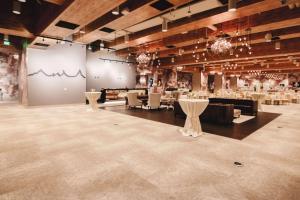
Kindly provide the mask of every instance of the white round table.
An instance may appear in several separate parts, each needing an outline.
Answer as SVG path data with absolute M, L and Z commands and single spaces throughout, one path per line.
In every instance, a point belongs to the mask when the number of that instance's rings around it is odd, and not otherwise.
M 180 132 L 185 136 L 191 136 L 196 137 L 203 134 L 200 122 L 199 117 L 208 105 L 209 101 L 204 99 L 179 99 L 179 103 L 182 109 L 187 116 L 184 127 L 183 129 L 180 129 Z
M 101 92 L 85 92 L 85 95 L 86 97 L 89 101 L 89 103 L 91 107 L 93 110 L 97 110 L 98 108 L 97 100 L 98 100 L 101 94 Z
M 265 97 L 265 94 L 263 93 L 253 93 L 252 95 L 252 99 L 255 100 L 259 101 L 258 102 L 258 109 L 261 111 L 263 111 L 262 105 L 262 101 Z

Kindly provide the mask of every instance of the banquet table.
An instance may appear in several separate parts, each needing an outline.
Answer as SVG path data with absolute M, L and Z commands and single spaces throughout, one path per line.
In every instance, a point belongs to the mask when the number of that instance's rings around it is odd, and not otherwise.
M 183 129 L 180 129 L 180 132 L 185 136 L 191 136 L 196 137 L 203 134 L 200 122 L 199 117 L 208 105 L 209 101 L 204 99 L 179 99 L 179 103 L 182 109 L 187 116 L 184 127 Z
M 98 108 L 97 100 L 98 100 L 101 94 L 101 92 L 85 92 L 85 95 L 86 97 L 89 101 L 90 107 L 91 105 L 92 110 L 97 110 Z
M 172 108 L 174 109 L 173 104 L 174 106 L 174 101 L 177 99 L 173 97 L 163 97 L 165 96 L 161 97 L 161 101 L 162 105 L 166 105 L 167 107 L 167 109 Z
M 258 109 L 261 111 L 263 111 L 262 104 L 263 99 L 265 98 L 265 94 L 261 93 L 253 93 L 252 95 L 252 99 L 255 100 L 259 101 L 258 102 Z

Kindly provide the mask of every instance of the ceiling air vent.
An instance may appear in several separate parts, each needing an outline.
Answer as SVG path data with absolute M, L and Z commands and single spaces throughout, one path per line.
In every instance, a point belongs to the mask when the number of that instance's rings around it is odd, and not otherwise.
M 77 28 L 78 27 L 80 26 L 77 24 L 72 23 L 65 21 L 60 21 L 58 22 L 54 25 L 59 27 L 73 30 Z
M 114 32 L 116 30 L 106 27 L 102 27 L 104 28 L 98 29 L 103 32 L 110 33 Z
M 47 47 L 51 45 L 48 44 L 40 43 L 34 43 L 34 45 L 43 47 Z
M 174 45 L 166 45 L 166 48 L 170 48 L 169 49 L 177 47 Z
M 152 7 L 160 11 L 164 11 L 165 10 L 173 7 L 174 5 L 166 0 L 159 0 L 155 2 L 150 5 Z

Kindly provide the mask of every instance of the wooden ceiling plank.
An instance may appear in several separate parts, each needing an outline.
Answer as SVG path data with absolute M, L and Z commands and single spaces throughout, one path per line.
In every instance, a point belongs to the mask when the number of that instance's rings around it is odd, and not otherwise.
M 55 4 L 60 5 L 62 5 L 63 4 L 65 0 L 44 0 L 44 1 Z
M 162 12 L 150 6 L 150 4 L 156 1 L 157 0 L 152 0 L 140 7 L 132 11 L 127 15 L 125 15 L 106 24 L 105 23 L 105 27 L 107 27 L 116 30 L 123 30 L 137 24 L 147 20 L 162 13 Z M 99 31 L 100 28 L 104 26 L 99 22 L 94 24 L 93 27 L 89 28 L 94 30 L 77 39 L 85 43 L 89 43 L 99 39 L 103 38 L 108 35 L 108 33 L 104 33 Z M 175 5 L 175 6 L 179 6 L 187 3 L 191 0 L 171 0 L 173 1 L 169 1 Z
M 249 23 L 241 23 L 240 32 L 241 35 L 247 34 L 243 30 L 248 29 L 246 28 L 251 27 L 251 33 L 254 33 L 270 31 L 276 29 L 290 27 L 300 25 L 300 13 L 295 10 L 290 10 L 285 7 L 277 9 L 265 12 L 266 13 L 257 14 L 250 16 L 251 22 Z M 156 52 L 158 48 L 160 52 L 163 51 L 170 52 L 170 54 L 178 52 L 179 48 L 194 44 L 196 40 L 197 40 L 201 37 L 203 38 L 205 35 L 205 29 L 204 28 L 200 29 L 194 30 L 184 34 L 178 34 L 168 37 L 167 37 L 160 41 L 149 45 L 147 49 L 150 52 Z M 238 22 L 236 21 L 245 21 L 248 17 L 240 19 L 229 21 L 218 25 L 218 27 L 222 27 L 222 31 L 230 35 L 235 35 L 236 29 Z M 219 34 L 219 31 L 215 31 L 208 30 L 209 40 L 212 40 L 216 34 Z M 128 54 L 127 49 L 121 49 L 117 51 L 117 55 L 123 55 Z M 165 47 L 166 44 L 174 44 L 177 48 L 171 50 Z M 285 15 L 280 15 L 280 13 L 285 13 Z M 137 47 L 135 51 L 139 50 Z M 278 17 L 271 17 L 276 16 Z
M 158 27 L 147 30 L 142 31 L 139 33 L 135 33 L 135 38 L 131 40 L 128 44 L 125 44 L 123 39 L 119 38 L 115 43 L 111 43 L 110 47 L 120 49 L 124 48 L 128 46 L 135 46 L 159 39 L 176 34 L 201 28 L 202 27 L 206 27 L 210 25 L 217 24 L 228 21 L 247 16 L 252 15 L 274 9 L 282 6 L 279 1 L 268 0 L 260 1 L 251 0 L 244 3 L 242 1 L 239 7 L 236 12 L 227 12 L 226 6 L 214 9 L 206 12 L 200 13 L 194 15 L 190 18 L 186 18 L 178 20 L 170 24 L 168 32 L 163 33 Z
M 274 43 L 270 43 L 262 42 L 264 43 L 255 44 L 252 46 L 253 50 L 253 54 L 251 55 L 250 55 L 246 53 L 240 53 L 240 54 L 239 58 L 232 57 L 232 59 L 228 58 L 230 56 L 226 55 L 212 55 L 207 61 L 203 61 L 199 62 L 199 64 L 212 63 L 216 61 L 225 60 L 237 60 L 259 56 L 269 56 L 274 54 L 278 54 L 282 53 L 289 54 L 300 51 L 300 38 L 295 38 L 291 39 L 283 40 L 281 42 L 281 49 L 277 51 L 274 47 Z M 187 54 L 177 58 L 175 63 L 171 63 L 171 62 L 170 58 L 161 59 L 162 67 L 164 66 L 175 65 L 181 65 L 196 64 L 195 60 L 192 56 L 192 54 Z
M 100 0 L 102 1 L 96 0 L 88 0 L 88 4 L 86 0 L 75 0 L 42 32 L 42 35 L 45 35 L 53 37 L 58 37 L 63 38 L 69 36 L 75 32 L 72 30 L 55 26 L 56 23 L 61 20 L 77 24 L 79 25 L 78 29 L 83 27 L 97 18 L 103 15 L 127 0 Z

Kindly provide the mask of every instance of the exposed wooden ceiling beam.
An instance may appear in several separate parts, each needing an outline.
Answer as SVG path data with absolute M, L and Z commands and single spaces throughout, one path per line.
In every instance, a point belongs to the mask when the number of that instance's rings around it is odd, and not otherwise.
M 86 26 L 86 33 L 76 38 L 77 42 L 79 40 L 84 43 L 90 43 L 96 40 L 102 39 L 110 33 L 103 32 L 99 31 L 100 28 L 105 27 L 115 30 L 120 31 L 118 30 L 123 30 L 137 24 L 147 20 L 158 15 L 163 12 L 149 6 L 157 0 L 140 0 L 137 4 L 131 5 L 127 5 L 124 2 L 124 6 L 121 6 L 121 10 L 126 7 L 131 10 L 128 15 L 123 15 L 115 16 L 110 13 L 108 13 L 102 17 L 97 19 Z M 190 2 L 190 0 L 170 0 L 168 1 L 177 7 Z M 169 9 L 162 11 L 165 12 Z
M 246 34 L 244 30 L 251 27 L 251 34 L 255 33 L 271 31 L 273 32 L 274 29 L 280 29 L 300 25 L 300 12 L 297 10 L 291 10 L 286 7 L 282 7 L 277 9 L 268 11 L 260 14 L 256 14 L 249 17 L 245 17 L 237 20 L 234 20 L 217 25 L 220 31 L 222 29 L 224 33 L 234 36 L 236 31 L 237 25 L 240 24 L 240 35 Z M 147 50 L 150 52 L 154 52 L 158 50 L 163 57 L 169 54 L 178 54 L 178 49 L 183 48 L 187 54 L 189 46 L 194 44 L 198 40 L 203 41 L 206 32 L 205 28 L 195 30 L 191 31 L 185 34 L 178 34 L 165 38 L 160 41 L 148 45 Z M 209 40 L 214 39 L 216 34 L 220 33 L 219 31 L 213 32 L 215 31 L 208 30 L 208 34 Z M 124 55 L 128 54 L 128 49 L 122 49 L 115 52 L 119 55 Z M 165 46 L 170 44 L 175 45 L 177 48 L 169 49 Z M 138 51 L 138 48 L 131 48 L 130 52 Z M 273 35 L 280 35 L 283 33 L 278 31 Z M 285 13 L 285 15 L 281 15 L 281 13 Z
M 0 28 L 0 33 L 4 34 L 17 36 L 27 38 L 33 38 L 34 36 L 33 34 L 28 31 L 28 30 L 24 28 L 20 29 L 12 29 L 4 28 Z
M 55 4 L 60 5 L 62 5 L 63 4 L 65 0 L 44 0 L 44 1 Z
M 291 39 L 283 40 L 281 42 L 281 48 L 280 50 L 276 50 L 273 43 L 267 43 L 265 42 L 257 44 L 252 45 L 253 50 L 253 54 L 251 55 L 245 52 L 240 53 L 238 59 L 234 56 L 229 56 L 228 54 L 224 55 L 215 55 L 211 53 L 207 58 L 207 61 L 203 60 L 204 58 L 201 59 L 199 63 L 200 64 L 212 62 L 216 62 L 222 60 L 238 60 L 243 59 L 260 56 L 260 57 L 265 56 L 267 56 L 279 54 L 288 54 L 298 52 L 300 51 L 300 38 L 295 38 Z M 187 54 L 176 58 L 175 63 L 171 63 L 171 58 L 167 58 L 161 59 L 160 58 L 162 66 L 179 65 L 183 65 L 196 64 L 195 59 L 192 54 Z
M 127 44 L 124 43 L 124 38 L 122 37 L 117 39 L 116 42 L 110 44 L 110 46 L 119 49 L 124 48 L 128 46 L 135 46 L 160 39 L 169 36 L 187 31 L 198 29 L 202 27 L 206 27 L 210 25 L 217 24 L 227 21 L 259 13 L 278 8 L 282 6 L 279 1 L 269 0 L 251 0 L 247 1 L 243 1 L 239 2 L 237 12 L 227 12 L 227 8 L 226 6 L 214 9 L 204 12 L 193 15 L 191 18 L 185 18 L 181 19 L 169 24 L 169 28 L 168 32 L 163 33 L 160 26 L 155 27 L 148 29 L 135 33 L 131 37 L 131 41 Z
M 292 27 L 274 30 L 272 32 L 274 36 L 279 36 L 281 41 L 282 40 L 287 39 L 296 38 L 300 37 L 300 26 L 294 26 L 296 27 Z M 194 51 L 197 53 L 201 53 L 207 51 L 205 50 L 206 46 L 206 43 L 201 43 L 199 44 L 195 44 L 183 47 L 181 48 L 184 49 L 183 55 L 184 54 L 189 54 L 193 52 Z M 255 34 L 251 34 L 251 42 L 252 46 L 254 44 L 261 43 L 265 42 L 265 34 L 270 32 L 268 31 L 264 32 L 263 32 Z M 159 54 L 160 58 L 169 57 L 174 54 L 177 56 L 180 48 L 175 48 L 177 49 L 173 49 L 162 51 Z M 232 45 L 236 46 L 236 41 L 238 37 L 233 37 L 232 40 Z M 195 46 L 199 47 L 196 50 L 198 51 L 195 51 Z M 240 43 L 239 42 L 238 47 L 240 47 Z
M 47 27 L 41 34 L 47 36 L 64 38 L 69 36 L 75 32 L 74 30 L 63 28 L 56 26 L 57 22 L 61 20 L 65 21 L 79 25 L 78 30 L 94 20 L 103 15 L 127 0 L 100 0 L 102 1 L 96 0 L 89 0 L 88 2 L 85 0 L 75 0 Z

